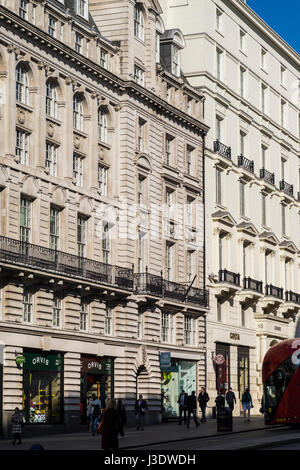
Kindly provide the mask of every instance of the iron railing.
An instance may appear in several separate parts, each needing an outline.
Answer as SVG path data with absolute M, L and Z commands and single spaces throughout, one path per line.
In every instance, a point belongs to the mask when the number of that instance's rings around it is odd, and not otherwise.
M 218 140 L 217 139 L 214 143 L 214 152 L 215 152 L 221 155 L 230 160 L 231 160 L 231 147 L 229 147 L 222 143 Z
M 261 169 L 260 170 L 260 178 L 269 183 L 273 185 L 275 184 L 275 174 L 268 171 L 264 168 L 263 168 Z
M 133 269 L 121 267 L 104 263 L 64 252 L 1 236 L 0 239 L 0 261 L 9 263 L 15 265 L 19 265 L 37 269 L 70 277 L 75 277 L 88 280 L 96 283 L 113 285 L 125 289 L 133 289 Z
M 245 277 L 243 280 L 243 288 L 249 290 L 255 291 L 259 293 L 263 294 L 263 283 L 262 281 L 258 281 L 249 277 Z
M 229 271 L 225 269 L 219 271 L 219 282 L 225 282 L 236 285 L 236 286 L 240 286 L 240 274 Z
M 238 158 L 238 166 L 240 166 L 244 168 L 250 172 L 254 173 L 254 161 L 248 159 L 242 155 L 239 155 Z
M 293 185 L 292 185 L 288 183 L 283 180 L 282 179 L 279 183 L 279 187 L 282 191 L 291 196 L 293 196 Z
M 271 284 L 267 284 L 265 287 L 265 295 L 268 296 L 276 297 L 277 298 L 283 300 L 283 288 L 281 288 L 274 286 Z
M 181 302 L 189 303 L 201 306 L 208 306 L 209 300 L 208 290 L 194 287 L 189 288 L 188 284 L 175 282 L 166 280 L 161 276 L 154 275 L 147 272 L 145 273 L 138 273 L 134 275 L 135 279 L 134 288 L 137 293 L 142 294 L 146 294 L 170 299 Z
M 300 294 L 295 293 L 291 291 L 286 291 L 285 294 L 285 300 L 288 302 L 292 302 L 300 305 Z

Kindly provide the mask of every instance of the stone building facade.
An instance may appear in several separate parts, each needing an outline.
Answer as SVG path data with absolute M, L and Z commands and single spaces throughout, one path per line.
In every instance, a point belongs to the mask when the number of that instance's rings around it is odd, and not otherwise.
M 191 0 L 184 2 L 177 0 L 161 0 L 166 28 L 179 27 L 184 35 L 187 47 L 182 51 L 182 68 L 190 83 L 205 94 L 205 119 L 210 128 L 206 143 L 205 156 L 206 230 L 206 265 L 207 283 L 210 293 L 210 311 L 207 318 L 207 387 L 213 403 L 217 390 L 231 386 L 239 400 L 246 386 L 250 387 L 255 406 L 254 412 L 258 412 L 262 393 L 261 366 L 266 351 L 273 345 L 282 340 L 299 336 L 300 281 L 299 270 L 299 249 L 300 235 L 299 212 L 300 171 L 299 160 L 300 140 L 299 129 L 300 117 L 299 94 L 300 64 L 299 55 L 242 0 Z M 216 356 L 223 361 L 222 365 L 215 361 Z M 236 406 L 235 413 L 240 414 L 240 407 Z
M 2 432 L 8 433 L 10 416 L 17 405 L 22 409 L 30 432 L 79 429 L 85 423 L 88 400 L 94 392 L 104 402 L 111 395 L 124 401 L 130 423 L 134 418 L 134 402 L 141 392 L 148 401 L 150 423 L 177 416 L 177 398 L 180 388 L 196 389 L 205 381 L 206 314 L 209 300 L 205 289 L 204 196 L 204 140 L 209 128 L 203 123 L 204 98 L 202 92 L 194 89 L 181 74 L 179 57 L 186 44 L 180 29 L 165 30 L 161 17 L 162 11 L 157 1 L 145 0 L 91 1 L 57 0 L 0 0 L 0 202 L 1 206 L 0 225 L 1 308 L 0 319 L 0 412 Z M 161 387 L 165 396 L 161 402 Z

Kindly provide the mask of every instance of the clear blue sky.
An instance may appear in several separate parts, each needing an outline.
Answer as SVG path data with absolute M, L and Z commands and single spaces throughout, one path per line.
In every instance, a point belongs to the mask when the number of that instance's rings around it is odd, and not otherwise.
M 247 0 L 247 4 L 275 31 L 294 49 L 300 54 L 300 0 Z

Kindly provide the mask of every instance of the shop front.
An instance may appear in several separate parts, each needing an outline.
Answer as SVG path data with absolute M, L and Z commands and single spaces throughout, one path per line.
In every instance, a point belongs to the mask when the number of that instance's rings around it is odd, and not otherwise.
M 80 411 L 80 420 L 81 424 L 87 424 L 87 413 L 88 403 L 94 394 L 101 402 L 102 407 L 103 409 L 108 398 L 113 397 L 114 393 L 114 383 L 113 379 L 114 375 L 114 362 L 113 358 L 105 357 L 102 358 L 89 356 L 81 356 L 81 388 Z
M 178 399 L 181 392 L 183 389 L 189 396 L 194 390 L 197 395 L 197 364 L 195 361 L 175 359 L 172 358 L 169 365 L 161 364 L 161 401 L 162 419 L 167 420 L 179 417 L 179 410 Z
M 55 353 L 48 354 L 44 352 L 28 351 L 24 351 L 22 358 L 19 358 L 19 364 L 22 363 L 23 375 L 22 408 L 26 423 L 35 424 L 58 424 L 63 423 L 63 356 L 61 353 L 53 354 Z

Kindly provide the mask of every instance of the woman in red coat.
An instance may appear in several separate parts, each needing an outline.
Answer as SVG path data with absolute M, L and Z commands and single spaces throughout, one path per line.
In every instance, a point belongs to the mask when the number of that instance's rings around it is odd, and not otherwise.
M 102 415 L 101 423 L 102 445 L 102 449 L 108 450 L 109 449 L 118 449 L 119 447 L 118 439 L 118 435 L 120 431 L 120 415 L 116 408 L 116 403 L 114 399 L 109 399 L 106 407 Z

